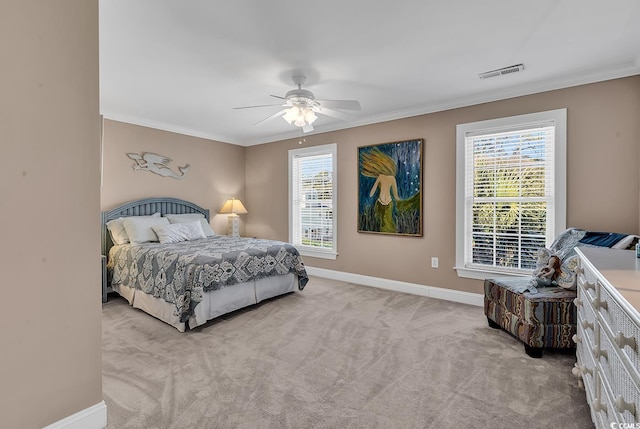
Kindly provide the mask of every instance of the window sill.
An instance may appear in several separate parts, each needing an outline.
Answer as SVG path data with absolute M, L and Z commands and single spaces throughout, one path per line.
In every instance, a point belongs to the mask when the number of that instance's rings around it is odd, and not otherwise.
M 330 251 L 322 251 L 301 247 L 296 246 L 299 252 L 302 256 L 306 256 L 325 259 L 335 260 L 337 257 L 337 253 Z
M 517 273 L 501 271 L 484 269 L 461 267 L 454 267 L 457 273 L 458 277 L 464 278 L 468 278 L 480 280 L 484 280 L 489 278 L 500 277 L 527 277 L 531 275 L 531 273 L 524 272 L 522 273 Z

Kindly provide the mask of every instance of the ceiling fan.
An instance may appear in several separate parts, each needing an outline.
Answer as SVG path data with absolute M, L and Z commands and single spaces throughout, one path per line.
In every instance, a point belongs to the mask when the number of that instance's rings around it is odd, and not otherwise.
M 326 115 L 338 119 L 345 120 L 350 118 L 350 116 L 335 109 L 346 110 L 361 110 L 360 103 L 356 100 L 320 100 L 315 98 L 314 94 L 310 91 L 302 88 L 302 86 L 306 80 L 305 75 L 294 75 L 292 79 L 297 88 L 287 92 L 284 97 L 273 95 L 270 96 L 276 98 L 283 100 L 283 104 L 273 104 L 237 107 L 233 109 L 243 109 L 263 107 L 280 106 L 285 108 L 253 125 L 259 125 L 278 117 L 281 117 L 289 123 L 302 128 L 303 132 L 309 132 L 314 130 L 312 124 L 317 118 L 316 114 Z

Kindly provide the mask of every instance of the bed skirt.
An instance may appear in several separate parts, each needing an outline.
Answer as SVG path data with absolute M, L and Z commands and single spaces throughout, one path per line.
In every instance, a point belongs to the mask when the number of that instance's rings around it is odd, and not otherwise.
M 292 292 L 298 289 L 297 275 L 290 273 L 286 275 L 270 277 L 238 284 L 213 291 L 203 293 L 203 299 L 195 308 L 187 323 L 181 322 L 179 316 L 174 314 L 175 305 L 125 285 L 113 285 L 113 290 L 123 297 L 135 308 L 140 309 L 174 327 L 181 332 L 185 332 L 187 328 L 194 328 L 203 324 L 210 320 L 227 313 L 255 304 L 272 297 Z

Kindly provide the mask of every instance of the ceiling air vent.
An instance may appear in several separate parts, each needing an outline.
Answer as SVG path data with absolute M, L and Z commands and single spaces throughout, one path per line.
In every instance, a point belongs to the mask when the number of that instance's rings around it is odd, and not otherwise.
M 507 67 L 496 70 L 485 72 L 478 75 L 480 79 L 484 79 L 499 76 L 513 73 L 525 70 L 523 64 L 519 64 L 511 66 Z

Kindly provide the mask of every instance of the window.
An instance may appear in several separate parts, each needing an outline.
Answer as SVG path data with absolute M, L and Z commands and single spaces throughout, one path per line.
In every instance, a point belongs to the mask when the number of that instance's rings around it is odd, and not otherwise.
M 335 259 L 337 254 L 336 235 L 336 218 L 335 214 L 337 197 L 336 164 L 336 158 L 337 148 L 336 144 L 327 145 L 291 150 L 289 152 L 289 241 L 296 246 L 302 255 L 331 259 Z
M 513 275 L 530 274 L 536 263 L 536 250 L 540 247 L 548 247 L 556 235 L 565 228 L 566 216 L 566 109 L 550 111 L 458 125 L 457 130 L 456 241 L 456 269 L 459 276 L 480 279 L 496 274 Z

